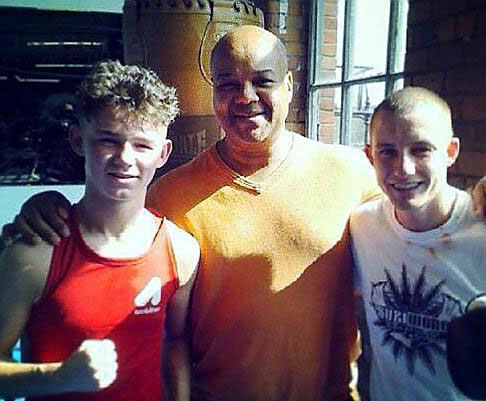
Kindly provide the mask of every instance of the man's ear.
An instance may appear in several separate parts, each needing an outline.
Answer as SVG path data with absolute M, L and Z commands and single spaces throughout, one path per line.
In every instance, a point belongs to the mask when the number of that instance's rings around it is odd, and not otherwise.
M 447 166 L 450 167 L 454 164 L 459 154 L 460 150 L 460 139 L 457 137 L 452 137 L 450 142 L 447 148 L 448 159 Z
M 84 156 L 83 141 L 83 139 L 80 128 L 78 124 L 71 124 L 68 131 L 69 137 L 69 141 L 72 148 L 75 153 L 80 156 Z
M 161 152 L 161 156 L 158 163 L 157 164 L 157 168 L 159 168 L 166 164 L 167 161 L 172 151 L 173 147 L 172 141 L 170 139 L 166 139 Z
M 373 164 L 373 160 L 372 153 L 371 145 L 369 144 L 365 144 L 365 146 L 364 150 L 367 157 L 371 163 L 372 164 Z

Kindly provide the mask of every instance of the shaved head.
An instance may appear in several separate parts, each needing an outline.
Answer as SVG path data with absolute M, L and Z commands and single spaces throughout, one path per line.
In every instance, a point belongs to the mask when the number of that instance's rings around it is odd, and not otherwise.
M 216 44 L 211 53 L 211 68 L 212 74 L 219 63 L 224 63 L 226 58 L 230 55 L 257 55 L 261 58 L 273 60 L 278 71 L 283 77 L 288 71 L 287 53 L 284 45 L 280 39 L 272 33 L 259 27 L 252 25 L 243 25 L 235 28 L 222 37 Z
M 384 112 L 390 112 L 398 118 L 413 118 L 426 120 L 435 119 L 443 128 L 442 132 L 445 134 L 447 139 L 450 139 L 453 135 L 451 110 L 447 103 L 439 96 L 435 93 L 425 88 L 419 87 L 407 87 L 393 93 L 379 104 L 375 109 L 370 124 L 370 128 L 371 136 L 373 136 L 374 127 L 379 116 Z

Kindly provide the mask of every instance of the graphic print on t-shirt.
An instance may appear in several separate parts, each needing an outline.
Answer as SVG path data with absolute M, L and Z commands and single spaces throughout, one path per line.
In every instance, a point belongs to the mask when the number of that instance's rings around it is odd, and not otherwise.
M 463 308 L 457 299 L 446 293 L 445 286 L 446 280 L 428 284 L 426 274 L 426 266 L 423 266 L 420 274 L 414 282 L 408 276 L 406 264 L 402 264 L 401 277 L 393 277 L 388 270 L 384 269 L 386 280 L 372 283 L 371 298 L 370 302 L 376 314 L 374 324 L 380 328 L 383 334 L 382 345 L 390 348 L 397 364 L 404 357 L 409 375 L 414 375 L 416 363 L 421 363 L 433 374 L 435 374 L 434 359 L 434 354 L 442 358 L 445 357 L 445 339 L 448 322 L 454 317 L 463 313 Z
M 159 311 L 160 307 L 162 283 L 160 277 L 152 277 L 135 298 L 134 300 L 136 308 L 134 313 L 137 315 L 140 314 L 144 314 L 155 313 Z

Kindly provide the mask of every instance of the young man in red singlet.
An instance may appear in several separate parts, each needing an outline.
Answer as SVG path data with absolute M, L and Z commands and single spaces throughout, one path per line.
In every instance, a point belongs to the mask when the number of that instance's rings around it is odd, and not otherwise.
M 162 381 L 162 343 L 165 324 L 168 343 L 167 362 L 169 399 L 189 401 L 190 375 L 189 351 L 185 339 L 186 320 L 190 294 L 199 258 L 199 246 L 195 240 L 168 220 L 155 215 L 144 207 L 147 188 L 156 170 L 165 163 L 171 151 L 171 142 L 166 138 L 167 128 L 178 112 L 177 100 L 174 89 L 164 85 L 154 72 L 135 66 L 123 66 L 119 62 L 107 61 L 98 63 L 79 88 L 79 123 L 69 129 L 73 151 L 85 158 L 86 183 L 84 196 L 72 210 L 68 219 L 71 235 L 55 246 L 43 242 L 33 246 L 21 241 L 5 249 L 0 261 L 0 396 L 56 400 L 127 400 L 162 401 L 164 392 Z M 24 332 L 25 360 L 20 363 L 9 360 L 9 351 Z

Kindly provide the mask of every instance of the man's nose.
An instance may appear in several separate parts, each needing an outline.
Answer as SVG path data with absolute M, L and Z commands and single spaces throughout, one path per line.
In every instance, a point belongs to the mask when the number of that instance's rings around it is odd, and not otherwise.
M 411 155 L 406 152 L 403 152 L 398 159 L 397 166 L 398 173 L 401 175 L 414 175 L 415 173 L 415 161 L 412 155 Z
M 252 82 L 246 82 L 242 85 L 238 100 L 243 103 L 249 103 L 253 102 L 258 101 L 259 98 L 255 90 L 254 86 Z
M 126 165 L 132 165 L 134 162 L 134 150 L 130 143 L 124 143 L 120 145 L 117 159 L 122 163 Z

